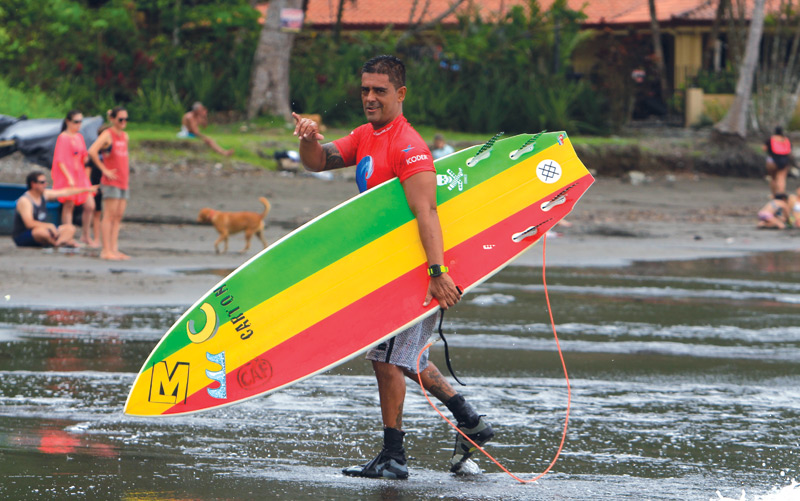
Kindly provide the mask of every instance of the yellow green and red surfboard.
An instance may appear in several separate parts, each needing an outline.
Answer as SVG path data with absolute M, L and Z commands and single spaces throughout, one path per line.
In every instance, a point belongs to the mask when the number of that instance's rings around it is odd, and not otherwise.
M 124 413 L 141 416 L 157 416 L 190 413 L 237 403 L 276 390 L 341 364 L 439 309 L 435 301 L 424 309 L 422 305 L 427 286 L 426 257 L 419 239 L 416 221 L 409 209 L 400 183 L 396 178 L 355 197 L 302 226 L 249 260 L 201 297 L 165 334 L 143 365 L 126 402 Z M 532 245 L 570 211 L 594 180 L 578 158 L 565 132 L 521 135 L 462 150 L 437 161 L 437 196 L 445 246 L 445 263 L 452 278 L 466 292 L 493 275 Z

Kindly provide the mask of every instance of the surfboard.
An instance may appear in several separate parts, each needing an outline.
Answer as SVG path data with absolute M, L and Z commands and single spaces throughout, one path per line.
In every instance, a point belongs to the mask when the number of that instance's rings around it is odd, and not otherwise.
M 191 413 L 233 404 L 286 387 L 345 362 L 439 309 L 435 300 L 427 307 L 422 306 L 428 282 L 426 257 L 418 235 L 418 228 L 398 179 L 393 179 L 350 199 L 276 241 L 210 289 L 175 322 L 147 358 L 130 391 L 124 413 L 140 416 L 161 416 Z M 436 160 L 438 210 L 444 238 L 445 262 L 451 277 L 466 293 L 512 262 L 568 213 L 594 180 L 577 156 L 566 132 L 516 136 L 465 149 Z

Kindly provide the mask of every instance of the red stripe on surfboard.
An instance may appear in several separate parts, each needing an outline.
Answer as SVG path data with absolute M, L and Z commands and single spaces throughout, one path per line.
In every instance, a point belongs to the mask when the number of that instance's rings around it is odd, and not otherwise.
M 234 402 L 284 386 L 362 350 L 375 342 L 374 331 L 391 332 L 434 307 L 421 308 L 427 284 L 426 266 L 423 264 L 317 323 L 227 374 L 226 383 L 227 398 L 223 402 L 210 396 L 207 389 L 220 386 L 215 382 L 189 396 L 186 402 L 172 407 L 163 414 L 191 412 Z M 446 261 L 452 270 L 450 274 L 460 287 L 469 287 L 530 246 L 569 212 L 577 199 L 589 186 L 594 179 L 587 175 L 577 181 L 568 194 L 568 202 L 555 207 L 545 213 L 540 210 L 540 204 L 551 198 L 556 192 L 446 251 Z M 513 242 L 511 236 L 541 223 L 535 236 L 520 243 Z M 337 332 L 341 335 L 333 340 L 329 337 L 331 332 Z M 408 295 L 408 290 L 417 290 L 419 294 Z M 304 360 L 296 359 L 299 352 L 304 354 Z

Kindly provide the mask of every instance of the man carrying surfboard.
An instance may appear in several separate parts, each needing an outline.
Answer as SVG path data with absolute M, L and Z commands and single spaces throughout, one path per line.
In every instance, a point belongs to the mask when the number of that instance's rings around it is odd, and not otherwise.
M 402 107 L 406 94 L 404 63 L 396 57 L 383 55 L 372 58 L 361 69 L 361 100 L 368 123 L 353 130 L 350 135 L 323 145 L 318 122 L 293 113 L 296 123 L 295 133 L 299 138 L 300 159 L 308 170 L 316 172 L 356 165 L 356 179 L 359 190 L 363 192 L 395 177 L 400 179 L 409 207 L 417 220 L 420 241 L 427 256 L 429 280 L 423 306 L 436 299 L 443 310 L 460 301 L 461 292 L 450 276 L 444 262 L 443 238 L 436 203 L 436 174 L 431 153 L 427 145 L 403 116 Z M 434 315 L 429 317 L 368 351 L 366 358 L 371 361 L 377 378 L 384 432 L 383 448 L 375 459 L 364 464 L 343 469 L 344 474 L 361 477 L 405 479 L 409 476 L 403 443 L 402 415 L 406 389 L 405 376 L 417 380 L 417 355 L 425 346 L 433 331 L 436 320 Z M 428 350 L 419 358 L 420 377 L 425 388 L 449 408 L 458 422 L 459 428 L 481 447 L 495 435 L 492 427 L 445 379 L 435 365 L 428 361 Z M 459 472 L 476 448 L 458 433 L 451 461 L 451 471 Z

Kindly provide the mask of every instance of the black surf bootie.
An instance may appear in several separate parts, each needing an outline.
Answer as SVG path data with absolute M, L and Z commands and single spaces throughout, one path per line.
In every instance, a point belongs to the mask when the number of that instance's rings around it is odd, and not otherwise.
M 353 466 L 341 470 L 345 475 L 370 478 L 408 479 L 408 473 L 407 462 L 403 445 L 403 440 L 404 432 L 393 428 L 384 428 L 384 444 L 382 449 L 376 458 L 366 464 Z
M 451 472 L 457 473 L 462 469 L 463 463 L 469 459 L 477 449 L 474 445 L 467 440 L 459 433 L 457 433 L 455 443 L 454 451 L 450 461 L 451 467 Z M 458 428 L 468 436 L 473 442 L 482 447 L 494 437 L 494 431 L 490 423 L 485 420 L 481 415 L 478 422 L 474 427 L 468 427 L 460 422 Z
M 408 479 L 408 472 L 407 463 L 404 450 L 390 452 L 383 448 L 376 458 L 369 462 L 363 465 L 358 465 L 345 468 L 341 471 L 346 475 L 351 476 L 371 478 L 404 479 Z

